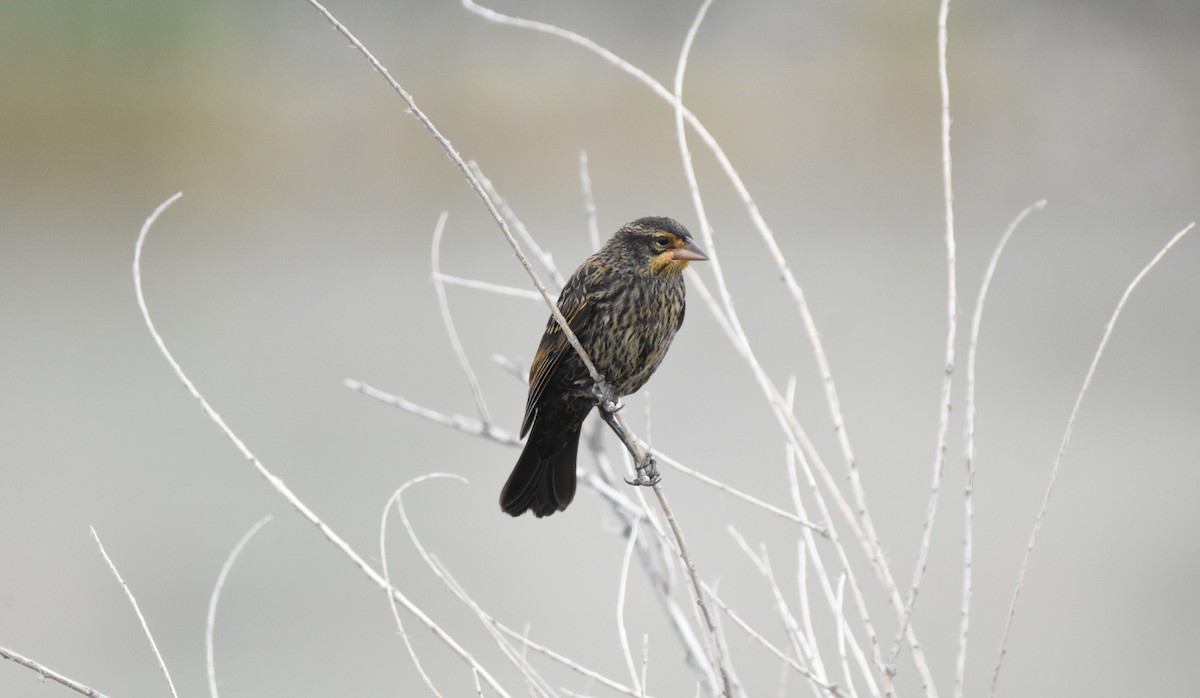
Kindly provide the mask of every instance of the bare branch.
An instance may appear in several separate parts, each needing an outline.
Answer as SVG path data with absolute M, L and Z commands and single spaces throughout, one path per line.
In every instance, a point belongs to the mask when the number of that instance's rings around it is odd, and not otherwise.
M 551 254 L 543 249 L 516 215 L 506 200 L 500 196 L 490 179 L 485 176 L 477 162 L 471 160 L 468 164 L 469 170 L 481 183 L 487 195 L 495 204 L 500 214 L 517 236 L 530 250 L 533 256 L 538 259 L 547 272 L 551 275 L 555 289 L 561 289 L 565 284 L 565 279 L 558 269 Z
M 470 364 L 455 327 L 444 286 L 440 278 L 440 248 L 448 215 L 447 211 L 442 211 L 435 226 L 431 248 L 431 270 L 440 312 L 447 334 L 462 371 L 466 377 L 482 423 L 485 429 L 491 429 L 492 420 L 477 378 Z
M 541 301 L 543 297 L 535 291 L 523 288 L 512 287 L 474 279 L 470 279 L 436 272 L 433 276 L 434 280 L 448 284 L 503 295 Z
M 945 219 L 945 234 L 947 277 L 947 324 L 942 385 L 936 446 L 928 503 L 910 589 L 899 628 L 887 662 L 889 666 L 893 664 L 899 652 L 903 636 L 909 627 L 928 559 L 940 495 L 948 438 L 957 337 L 958 302 L 953 195 L 952 162 L 950 143 L 950 130 L 951 124 L 947 53 L 949 0 L 941 0 L 938 22 L 938 67 L 942 102 L 941 121 L 942 176 Z M 927 673 L 921 676 L 926 696 L 935 697 L 938 691 Z
M 1070 441 L 1072 430 L 1084 397 L 1089 387 L 1120 314 L 1133 291 L 1173 246 L 1195 227 L 1194 221 L 1174 235 L 1168 242 L 1135 277 L 1123 293 L 1105 327 L 1101 340 L 1092 360 L 1067 422 L 1058 453 L 1055 457 L 1042 503 L 1034 522 L 1028 543 L 1023 555 L 1001 641 L 999 653 L 992 677 L 991 694 L 995 698 L 999 676 L 1021 591 L 1023 587 L 1031 555 L 1044 520 L 1053 490 L 1059 476 L 1062 461 Z
M 389 594 L 387 598 L 391 612 L 399 634 L 414 665 L 423 682 L 434 696 L 441 698 L 441 694 L 434 685 L 431 678 L 426 672 L 404 627 L 395 598 Z M 388 559 L 386 541 L 387 521 L 393 502 L 398 498 L 398 493 L 392 496 L 385 504 L 381 517 L 379 535 L 379 555 L 382 577 L 391 586 L 391 580 Z M 478 671 L 472 666 L 473 674 L 478 686 Z M 464 480 L 459 476 L 446 474 L 442 476 Z M 433 475 L 427 475 L 414 481 L 418 481 Z
M 967 377 L 965 471 L 963 561 L 962 604 L 960 612 L 960 627 L 955 679 L 955 698 L 963 698 L 964 692 L 967 641 L 969 631 L 972 594 L 974 502 L 973 498 L 975 446 L 976 388 L 976 361 L 979 337 L 984 304 L 1001 255 L 1019 224 L 1034 210 L 1044 208 L 1046 201 L 1041 200 L 1025 208 L 1010 224 L 1002 236 L 993 253 L 983 276 L 972 318 L 967 360 Z
M 637 698 L 644 698 L 630 688 L 616 682 L 578 663 L 573 660 L 531 640 L 523 634 L 519 633 L 492 619 L 495 626 L 499 631 L 523 644 L 526 648 L 531 649 L 569 668 L 583 676 L 593 680 L 615 691 Z
M 787 450 L 787 463 L 790 488 L 796 510 L 802 517 L 807 514 L 800 496 L 797 460 L 802 464 L 807 483 L 824 522 L 844 575 L 847 577 L 865 631 L 871 646 L 873 658 L 889 696 L 894 695 L 884 663 L 876 632 L 856 577 L 829 511 L 828 506 L 814 476 L 813 469 L 799 450 L 790 445 Z M 817 572 L 823 593 L 832 614 L 836 617 L 841 616 L 840 605 L 836 601 L 830 578 L 810 530 L 803 532 L 803 544 L 809 552 L 808 556 Z M 878 695 L 878 689 L 871 675 L 867 673 L 865 677 L 874 695 Z M 857 647 L 857 642 L 851 633 L 852 646 Z M 831 493 L 838 493 L 834 487 L 828 487 Z M 842 507 L 846 506 L 845 501 L 840 501 Z M 851 515 L 847 520 L 854 521 Z M 790 410 L 790 395 L 788 405 Z
M 696 605 L 707 628 L 712 652 L 711 661 L 714 666 L 714 673 L 719 676 L 722 687 L 722 695 L 728 698 L 733 698 L 732 684 L 733 680 L 732 670 L 729 666 L 728 657 L 721 649 L 718 637 L 718 633 L 714 618 L 705 601 L 702 585 L 684 538 L 683 533 L 666 498 L 665 492 L 659 482 L 652 486 L 678 546 L 677 551 L 684 566 L 685 571 L 691 583 L 689 587 L 693 601 Z
M 723 601 L 716 594 L 706 583 L 704 589 L 709 598 L 731 619 L 745 632 L 761 646 L 790 667 L 799 674 L 820 687 L 833 697 L 849 698 L 835 685 L 826 683 L 774 645 L 745 621 Z
M 580 150 L 580 169 L 581 191 L 583 197 L 585 214 L 590 241 L 593 251 L 598 250 L 600 246 L 600 241 L 597 217 L 597 210 L 594 199 L 588 165 L 588 158 L 586 150 Z
M 228 576 L 237 558 L 253 536 L 273 518 L 269 514 L 254 524 L 239 540 L 235 545 L 221 567 L 210 598 L 206 620 L 205 640 L 207 677 L 212 698 L 218 698 L 218 683 L 216 677 L 214 636 L 217 606 L 222 591 Z
M 843 606 L 846 576 L 839 575 L 836 598 L 836 604 L 839 612 L 835 620 L 837 627 L 836 633 L 839 659 L 842 667 L 844 680 L 849 693 L 854 694 L 854 686 L 846 649 L 847 628 L 842 611 Z
M 661 451 L 655 449 L 651 451 L 657 459 L 677 470 L 736 498 L 751 504 L 780 517 L 814 531 L 824 537 L 829 537 L 829 530 L 825 527 L 772 505 L 743 492 L 725 483 L 686 466 Z
M 527 384 L 528 376 L 526 371 L 512 359 L 500 354 L 491 354 L 491 360 L 507 373 L 522 382 Z
M 159 667 L 165 678 L 173 698 L 179 697 L 164 660 L 151 633 L 147 623 L 131 590 L 106 552 L 94 527 L 89 527 L 91 534 L 97 545 L 102 556 L 125 593 L 139 621 L 156 658 Z M 169 204 L 177 196 L 167 202 Z
M 411 542 L 422 559 L 438 579 L 483 622 L 484 626 L 496 642 L 499 649 L 537 692 L 544 696 L 551 696 L 555 693 L 549 686 L 534 670 L 496 628 L 490 616 L 483 611 L 461 586 L 456 583 L 445 568 L 428 552 L 420 541 L 408 517 L 404 505 L 403 494 L 409 488 L 426 480 L 446 478 L 466 483 L 466 479 L 458 475 L 443 473 L 430 473 L 407 481 L 393 493 L 388 502 L 389 506 L 394 502 L 404 528 Z
M 643 633 L 642 655 L 641 692 L 641 698 L 646 698 L 648 687 L 647 679 L 649 656 L 649 633 Z
M 5 647 L 0 646 L 0 656 L 27 668 L 37 673 L 44 679 L 49 679 L 90 698 L 109 698 L 106 695 L 50 669 L 33 660 Z
M 398 590 L 394 588 L 284 484 L 283 480 L 268 470 L 212 407 L 198 390 L 167 348 L 150 315 L 143 292 L 141 270 L 141 257 L 145 240 L 152 226 L 161 212 L 182 194 L 176 194 L 159 205 L 143 225 L 135 244 L 133 271 L 136 297 L 147 329 L 162 355 L 186 389 L 199 403 L 205 416 L 216 425 L 242 455 L 268 483 L 278 493 L 300 514 L 311 523 L 379 587 L 395 597 L 445 644 L 461 658 L 473 666 L 478 666 L 473 657 L 446 632 Z M 500 695 L 507 695 L 491 675 L 480 666 L 480 674 Z
M 486 425 L 478 420 L 460 415 L 448 415 L 412 402 L 402 397 L 394 395 L 353 379 L 345 379 L 343 383 L 345 387 L 440 424 L 471 434 L 509 445 L 521 445 L 520 439 L 510 432 L 491 425 Z
M 630 564 L 637 541 L 640 521 L 635 521 L 629 535 L 621 566 L 616 607 L 618 636 L 624 657 L 635 692 L 640 694 L 644 693 L 643 685 L 639 678 L 635 668 L 624 620 L 624 610 L 628 577 Z
M 824 669 L 816 657 L 814 647 L 809 644 L 806 637 L 802 635 L 798 624 L 787 605 L 786 601 L 770 567 L 764 545 L 757 555 L 737 530 L 731 525 L 726 528 L 736 542 L 767 582 L 775 602 L 777 610 L 796 658 L 804 658 L 808 663 L 812 673 L 823 681 L 827 678 Z

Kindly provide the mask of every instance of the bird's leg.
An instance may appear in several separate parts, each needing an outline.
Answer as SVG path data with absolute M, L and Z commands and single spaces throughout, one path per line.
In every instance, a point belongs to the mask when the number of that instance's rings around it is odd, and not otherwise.
M 651 453 L 648 450 L 644 455 L 643 461 L 639 463 L 635 461 L 635 467 L 637 474 L 634 479 L 624 479 L 629 484 L 635 486 L 647 486 L 652 487 L 657 484 L 661 480 L 661 476 L 657 468 L 656 461 Z
M 591 394 L 595 400 L 601 416 L 622 442 L 634 459 L 636 474 L 634 480 L 624 479 L 628 484 L 638 486 L 653 486 L 661 480 L 655 460 L 648 450 L 640 458 L 638 448 L 618 423 L 615 415 L 623 406 L 616 391 L 601 374 L 598 381 L 593 381 L 591 385 Z
M 637 446 L 620 426 L 614 414 L 601 406 L 600 415 L 615 433 L 632 456 L 634 460 L 636 475 L 634 479 L 624 479 L 628 484 L 636 486 L 654 486 L 660 481 L 661 477 L 657 468 L 656 461 L 648 450 L 639 458 L 638 454 L 639 450 Z
M 610 385 L 601 373 L 598 381 L 592 381 L 590 391 L 602 413 L 609 414 L 619 411 L 623 406 L 615 389 Z

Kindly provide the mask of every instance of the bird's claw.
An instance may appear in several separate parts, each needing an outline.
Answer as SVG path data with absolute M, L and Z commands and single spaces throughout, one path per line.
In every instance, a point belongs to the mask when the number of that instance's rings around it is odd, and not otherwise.
M 643 462 L 636 465 L 636 476 L 632 480 L 625 477 L 625 482 L 632 486 L 645 486 L 652 487 L 658 484 L 661 480 L 661 476 L 657 468 L 656 461 L 650 453 L 646 453 Z
M 624 406 L 615 390 L 608 384 L 602 374 L 599 381 L 592 383 L 591 390 L 592 395 L 599 407 L 610 414 L 619 411 Z

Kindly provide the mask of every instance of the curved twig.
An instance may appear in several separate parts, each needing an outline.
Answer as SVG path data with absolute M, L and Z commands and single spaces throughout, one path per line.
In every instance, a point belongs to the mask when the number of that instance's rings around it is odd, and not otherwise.
M 206 618 L 205 645 L 206 651 L 206 668 L 211 698 L 218 698 L 218 683 L 216 678 L 214 634 L 218 602 L 228 576 L 241 552 L 255 534 L 273 518 L 269 514 L 254 524 L 237 542 L 225 560 L 220 570 L 211 595 Z
M 960 613 L 960 626 L 955 678 L 955 698 L 963 698 L 964 691 L 967 642 L 970 623 L 970 609 L 972 594 L 974 500 L 973 496 L 974 480 L 976 393 L 976 358 L 984 304 L 1001 255 L 1018 226 L 1032 211 L 1043 209 L 1047 201 L 1041 200 L 1023 209 L 1005 231 L 992 254 L 982 279 L 973 314 L 967 357 L 966 425 L 964 515 L 962 602 Z
M 436 222 L 431 247 L 431 271 L 440 312 L 446 332 L 461 369 L 467 380 L 479 414 L 479 418 L 485 429 L 491 429 L 492 421 L 478 380 L 470 364 L 455 327 L 441 275 L 440 264 L 440 248 L 449 212 L 442 211 Z
M 487 683 L 501 695 L 508 695 L 494 678 L 469 653 L 417 606 L 390 584 L 286 486 L 283 480 L 269 471 L 212 407 L 199 391 L 167 348 L 150 315 L 142 286 L 141 257 L 146 237 L 160 214 L 182 195 L 178 192 L 159 205 L 143 224 L 135 244 L 133 274 L 136 297 L 146 327 L 161 354 L 192 397 L 198 401 L 205 416 L 216 425 L 242 455 L 268 483 L 278 493 L 300 514 L 311 523 L 379 587 L 391 594 L 462 659 L 478 669 Z
M 1094 376 L 1103 352 L 1107 345 L 1120 314 L 1133 291 L 1174 245 L 1196 226 L 1194 221 L 1174 235 L 1168 242 L 1142 269 L 1124 291 L 1105 327 L 1100 343 L 1094 355 L 1072 409 L 1053 465 L 1042 503 L 1036 516 L 1027 546 L 1023 554 L 1010 606 L 1002 636 L 1000 648 L 992 678 L 991 695 L 995 698 L 1002 663 L 1007 651 L 1007 644 L 1032 552 L 1049 506 L 1049 502 L 1059 475 L 1062 461 L 1069 444 L 1074 424 L 1084 397 Z
M 628 578 L 630 565 L 637 542 L 640 525 L 640 519 L 636 519 L 631 527 L 621 565 L 616 606 L 617 626 L 620 644 L 626 665 L 635 691 L 640 694 L 644 693 L 643 684 L 639 679 L 634 663 L 624 619 L 624 611 Z

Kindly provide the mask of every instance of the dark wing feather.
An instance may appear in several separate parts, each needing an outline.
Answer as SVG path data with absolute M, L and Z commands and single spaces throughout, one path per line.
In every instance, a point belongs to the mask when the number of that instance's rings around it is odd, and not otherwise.
M 545 392 L 552 376 L 564 357 L 575 351 L 570 345 L 556 320 L 551 316 L 542 337 L 531 367 L 529 377 L 529 393 L 520 433 L 523 438 L 531 427 L 537 411 L 537 404 Z M 609 268 L 589 258 L 572 276 L 565 285 L 556 304 L 572 330 L 578 336 L 580 329 L 588 325 L 588 320 L 595 308 L 595 293 L 589 294 L 589 287 L 595 288 L 594 283 L 596 277 Z

